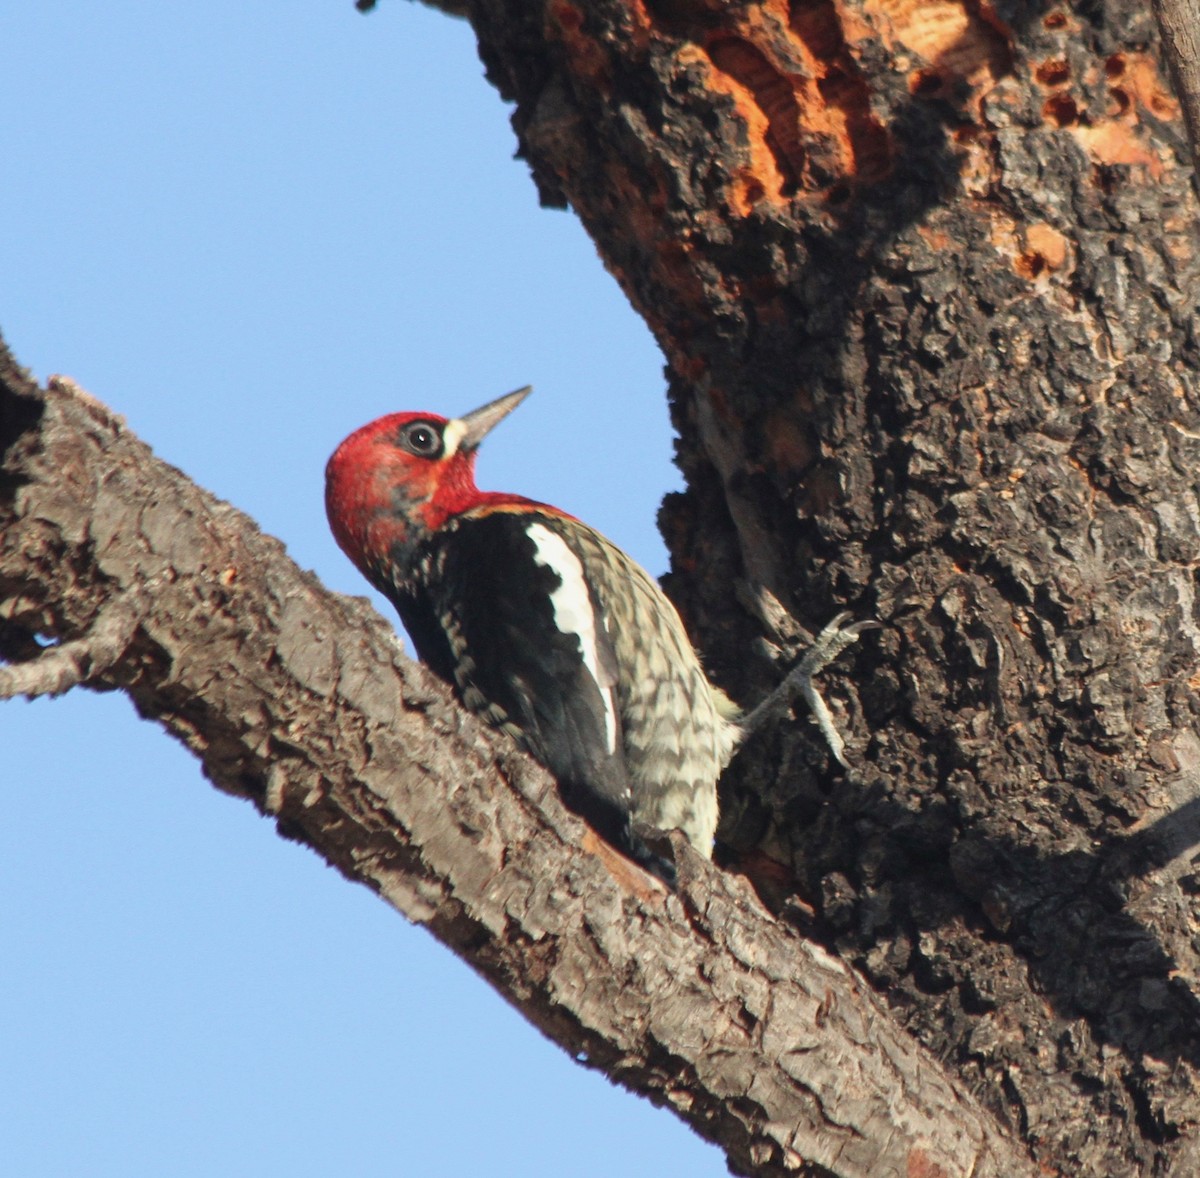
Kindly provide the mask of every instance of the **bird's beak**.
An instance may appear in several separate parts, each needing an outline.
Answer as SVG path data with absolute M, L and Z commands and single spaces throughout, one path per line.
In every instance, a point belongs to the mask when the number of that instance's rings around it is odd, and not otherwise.
M 458 434 L 456 449 L 461 452 L 468 452 L 477 448 L 487 434 L 532 392 L 532 386 L 526 386 L 501 397 L 465 415 L 452 424 L 459 428 L 453 431 Z

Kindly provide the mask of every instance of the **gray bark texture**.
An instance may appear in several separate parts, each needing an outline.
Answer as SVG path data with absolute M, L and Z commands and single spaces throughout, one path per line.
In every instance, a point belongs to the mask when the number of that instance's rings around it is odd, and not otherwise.
M 1197 208 L 1184 123 L 1159 61 L 1153 11 L 1130 0 L 1067 6 L 946 0 L 710 0 L 468 0 L 465 9 L 545 203 L 572 207 L 664 350 L 686 490 L 665 503 L 660 521 L 675 561 L 668 585 L 720 685 L 750 705 L 780 679 L 809 634 L 843 608 L 884 622 L 826 674 L 856 769 L 842 773 L 804 718 L 750 741 L 722 781 L 721 871 L 685 858 L 682 890 L 672 897 L 624 865 L 558 805 L 545 774 L 453 706 L 445 692 L 402 658 L 385 624 L 359 603 L 327 594 L 245 519 L 158 462 L 107 412 L 65 382 L 39 393 L 7 362 L 0 405 L 0 691 L 118 688 L 192 747 L 217 786 L 253 799 L 281 825 L 445 940 L 554 1040 L 719 1141 L 739 1174 L 1200 1174 L 1200 929 L 1197 569 L 1200 565 Z
M 458 710 L 444 687 L 405 658 L 390 626 L 364 602 L 328 593 L 246 518 L 158 460 L 107 410 L 67 380 L 39 392 L 3 352 L 0 362 L 0 654 L 0 694 L 56 692 L 76 684 L 127 691 L 142 715 L 157 720 L 195 752 L 213 783 L 275 815 L 281 834 L 307 843 L 350 878 L 365 883 L 460 954 L 544 1032 L 581 1060 L 675 1111 L 725 1150 L 741 1173 L 1007 1175 L 1033 1172 L 987 1112 L 899 1027 L 854 970 L 768 913 L 745 882 L 687 853 L 682 889 L 673 895 L 600 842 L 558 804 L 552 780 L 505 739 Z

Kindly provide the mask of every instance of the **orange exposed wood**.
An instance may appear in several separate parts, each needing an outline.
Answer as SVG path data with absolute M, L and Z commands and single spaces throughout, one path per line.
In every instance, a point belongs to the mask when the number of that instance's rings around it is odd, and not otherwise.
M 1028 226 L 1024 232 L 1030 250 L 1035 251 L 1044 261 L 1046 268 L 1052 271 L 1061 269 L 1068 258 L 1069 243 L 1066 237 L 1048 224 L 1043 222 Z
M 729 190 L 730 202 L 733 209 L 739 216 L 747 216 L 757 204 L 765 198 L 766 192 L 759 176 L 752 169 L 743 169 L 736 174 Z
M 884 178 L 891 166 L 891 138 L 871 112 L 869 92 L 847 38 L 847 27 L 858 40 L 865 36 L 862 21 L 852 22 L 833 0 L 811 0 L 790 4 L 779 0 L 728 11 L 728 20 L 715 29 L 711 23 L 695 30 L 695 40 L 679 50 L 680 60 L 702 58 L 711 71 L 711 87 L 734 98 L 734 113 L 744 123 L 750 160 L 734 179 L 729 192 L 729 206 L 743 217 L 764 200 L 779 201 L 798 195 L 823 195 L 832 200 L 844 192 L 847 181 L 871 183 Z
M 739 173 L 730 195 L 732 208 L 745 216 L 762 197 L 779 200 L 788 182 L 794 183 L 795 176 L 788 177 L 781 168 L 779 158 L 770 141 L 771 129 L 770 120 L 750 86 L 731 71 L 723 68 L 711 55 L 695 45 L 686 45 L 678 54 L 680 61 L 701 61 L 710 71 L 709 84 L 714 91 L 728 95 L 733 99 L 735 114 L 746 125 L 749 165 Z
M 810 100 L 804 110 L 805 125 L 818 133 L 824 120 L 827 129 L 838 139 L 843 156 L 847 159 L 846 177 L 870 184 L 883 179 L 891 168 L 891 138 L 870 110 L 870 93 L 850 46 L 864 38 L 864 25 L 841 5 L 825 0 L 788 4 L 787 19 L 793 44 L 810 76 L 816 79 L 816 95 L 805 95 Z
M 918 233 L 934 251 L 940 252 L 952 248 L 954 243 L 948 234 L 941 230 L 925 225 L 920 225 L 916 227 Z
M 1158 180 L 1163 174 L 1163 161 L 1150 146 L 1139 125 L 1144 113 L 1156 120 L 1173 120 L 1179 117 L 1179 106 L 1162 79 L 1154 61 L 1145 54 L 1123 52 L 1112 54 L 1102 62 L 1110 100 L 1104 117 L 1097 119 L 1094 111 L 1084 109 L 1066 87 L 1070 80 L 1066 61 L 1048 60 L 1035 67 L 1034 76 L 1038 81 L 1054 90 L 1043 106 L 1043 116 L 1049 124 L 1069 129 L 1096 164 L 1102 166 L 1138 166 L 1147 168 L 1151 176 Z
M 1055 87 L 1067 84 L 1070 80 L 1070 68 L 1065 59 L 1050 59 L 1043 62 L 1035 68 L 1034 75 L 1041 84 L 1048 87 Z
M 1046 280 L 1050 275 L 1070 267 L 1072 254 L 1070 239 L 1047 222 L 1024 225 L 994 209 L 991 214 L 991 239 L 994 246 L 1009 262 L 1017 273 L 1029 281 Z
M 1120 121 L 1111 121 L 1094 126 L 1073 126 L 1071 131 L 1089 154 L 1095 163 L 1107 166 L 1116 165 L 1145 166 L 1153 178 L 1160 179 L 1163 173 L 1163 162 L 1143 141 L 1133 125 Z
M 1012 52 L 1007 31 L 978 4 L 950 0 L 865 0 L 864 11 L 874 20 L 885 43 L 894 50 L 905 49 L 917 55 L 938 74 L 946 78 L 965 80 L 976 92 L 976 100 L 992 88 L 999 79 L 1012 70 Z
M 1156 63 L 1145 54 L 1113 54 L 1105 63 L 1105 71 L 1108 76 L 1111 92 L 1123 94 L 1154 117 L 1161 120 L 1174 120 L 1180 118 L 1180 107 L 1159 73 Z

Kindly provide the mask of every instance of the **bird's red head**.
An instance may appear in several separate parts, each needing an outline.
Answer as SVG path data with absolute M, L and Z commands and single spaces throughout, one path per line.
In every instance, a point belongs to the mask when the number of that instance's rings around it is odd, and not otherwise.
M 434 414 L 406 412 L 384 416 L 355 431 L 338 446 L 326 466 L 326 506 L 329 523 L 339 546 L 360 570 L 375 583 L 394 554 L 440 528 L 451 517 L 494 500 L 522 502 L 518 497 L 486 494 L 477 489 L 474 476 L 475 453 L 484 436 L 532 391 L 528 386 L 500 398 L 460 418 L 450 420 Z

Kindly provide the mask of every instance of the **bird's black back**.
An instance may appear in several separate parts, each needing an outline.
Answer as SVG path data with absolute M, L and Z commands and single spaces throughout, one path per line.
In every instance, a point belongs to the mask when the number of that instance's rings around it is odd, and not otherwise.
M 632 796 L 615 693 L 617 670 L 611 640 L 584 579 L 575 584 L 566 568 L 571 605 L 595 619 L 590 668 L 578 633 L 559 628 L 553 595 L 563 593 L 564 576 L 548 563 L 535 538 L 549 532 L 566 542 L 553 514 L 524 508 L 494 510 L 454 519 L 413 554 L 408 583 L 401 592 L 389 592 L 423 661 L 454 686 L 464 705 L 514 734 L 557 778 L 565 801 L 610 841 L 645 861 L 645 852 L 631 840 L 628 826 Z

